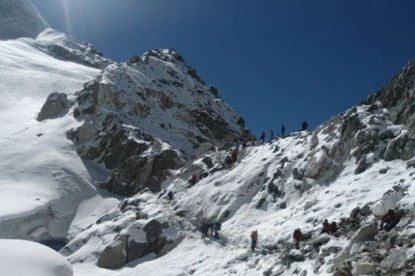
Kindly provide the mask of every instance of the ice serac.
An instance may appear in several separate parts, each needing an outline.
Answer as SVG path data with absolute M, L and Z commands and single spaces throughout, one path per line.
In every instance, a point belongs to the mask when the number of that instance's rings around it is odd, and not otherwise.
M 16 39 L 22 37 L 30 37 L 34 38 L 41 32 L 46 29 L 47 25 L 45 21 L 38 12 L 36 8 L 30 0 L 0 0 L 0 40 Z

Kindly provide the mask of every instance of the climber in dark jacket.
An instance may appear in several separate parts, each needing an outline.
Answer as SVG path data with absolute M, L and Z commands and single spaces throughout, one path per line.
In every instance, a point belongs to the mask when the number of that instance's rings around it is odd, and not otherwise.
M 168 197 L 169 201 L 172 201 L 174 196 L 172 191 L 169 191 L 168 193 Z
M 215 221 L 213 224 L 214 237 L 216 240 L 219 239 L 219 232 L 221 229 L 221 223 L 219 221 Z
M 321 233 L 329 233 L 330 231 L 330 225 L 327 219 L 326 218 L 322 224 L 322 229 Z
M 380 227 L 381 231 L 383 228 L 385 231 L 389 231 L 398 224 L 399 220 L 400 220 L 398 215 L 394 210 L 390 209 L 389 209 L 387 213 L 384 214 L 381 218 L 381 223 Z
M 203 224 L 202 222 L 201 229 L 202 235 L 202 239 L 208 236 L 209 226 L 210 225 L 206 222 L 204 222 Z
M 302 239 L 303 241 L 303 235 L 300 229 L 301 228 L 298 228 L 294 230 L 293 237 L 297 249 L 299 248 L 299 244 Z
M 265 132 L 262 132 L 261 137 L 260 135 L 260 139 L 262 142 L 263 144 L 265 141 L 266 136 Z
M 256 230 L 252 231 L 250 236 L 251 238 L 251 250 L 254 251 L 257 243 L 258 237 L 258 232 L 259 231 Z

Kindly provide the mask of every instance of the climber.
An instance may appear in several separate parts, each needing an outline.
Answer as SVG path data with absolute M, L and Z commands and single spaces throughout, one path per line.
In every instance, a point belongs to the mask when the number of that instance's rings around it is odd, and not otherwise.
M 198 180 L 198 179 L 197 175 L 194 174 L 188 181 L 188 183 L 192 186 L 196 184 Z
M 270 141 L 269 139 L 270 143 L 274 138 L 274 133 L 272 129 L 270 131 Z
M 301 228 L 298 228 L 294 230 L 293 237 L 294 240 L 296 245 L 296 248 L 299 249 L 299 244 L 302 239 L 303 241 L 303 235 L 300 229 Z
M 173 192 L 171 191 L 169 191 L 167 197 L 168 195 L 168 200 L 171 202 L 172 201 L 174 196 L 173 197 Z
M 208 236 L 209 226 L 210 225 L 206 222 L 203 222 L 201 226 L 202 238 L 202 239 Z
M 221 229 L 221 223 L 219 221 L 215 221 L 213 224 L 214 237 L 217 241 L 219 238 L 219 232 Z
M 281 128 L 281 137 L 284 138 L 285 136 L 285 131 L 286 129 L 284 125 L 282 125 Z
M 387 213 L 386 213 L 381 217 L 381 221 L 380 230 L 384 229 L 385 231 L 389 231 L 398 224 L 399 220 L 400 220 L 398 215 L 394 210 L 390 209 L 389 209 Z
M 264 144 L 266 136 L 265 132 L 262 132 L 261 137 L 260 135 L 260 139 L 262 142 Z
M 334 233 L 333 234 L 337 232 L 338 228 L 337 223 L 334 221 L 333 220 L 330 224 L 329 229 L 330 233 Z
M 238 158 L 238 147 L 237 147 L 232 151 L 231 155 L 231 159 L 232 163 L 236 162 Z
M 255 231 L 252 231 L 250 235 L 251 239 L 251 250 L 254 251 L 257 243 L 258 238 L 258 234 L 257 230 L 253 230 Z
M 308 128 L 308 122 L 307 121 L 303 121 L 301 125 L 301 129 L 302 131 L 306 131 Z
M 330 224 L 329 224 L 327 219 L 326 218 L 322 224 L 322 229 L 321 233 L 329 233 L 330 231 Z

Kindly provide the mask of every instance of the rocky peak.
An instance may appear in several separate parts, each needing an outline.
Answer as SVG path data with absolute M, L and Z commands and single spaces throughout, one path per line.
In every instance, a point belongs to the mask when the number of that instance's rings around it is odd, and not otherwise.
M 363 104 L 372 105 L 373 109 L 386 108 L 391 114 L 391 119 L 397 124 L 403 124 L 412 130 L 415 130 L 415 60 L 410 60 L 399 73 L 395 75 L 389 83 L 377 93 L 369 97 Z
M 38 12 L 34 5 L 32 4 L 30 0 L 0 0 L 0 40 L 14 39 L 22 37 L 30 37 L 34 38 L 46 28 L 47 24 Z
M 155 191 L 161 190 L 161 183 L 169 177 L 169 170 L 176 170 L 186 161 L 212 148 L 225 147 L 245 140 L 249 135 L 249 131 L 245 128 L 243 119 L 218 97 L 217 89 L 206 85 L 193 68 L 187 65 L 179 54 L 172 49 L 149 51 L 140 57 L 136 56 L 126 63 L 109 65 L 92 82 L 85 84 L 84 89 L 77 93 L 75 101 L 74 116 L 78 119 L 86 122 L 79 128 L 69 132 L 68 137 L 74 141 L 79 155 L 85 159 L 94 160 L 113 172 L 111 178 L 101 186 L 117 194 L 131 195 L 145 188 Z M 49 106 L 68 106 L 64 103 L 50 102 Z M 64 109 L 46 113 L 59 114 Z M 46 111 L 52 109 L 44 107 Z

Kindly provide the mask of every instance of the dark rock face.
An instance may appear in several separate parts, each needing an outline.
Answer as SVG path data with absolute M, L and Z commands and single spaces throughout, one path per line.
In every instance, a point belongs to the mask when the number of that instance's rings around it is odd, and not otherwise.
M 148 254 L 151 253 L 151 249 L 148 243 L 146 242 L 137 242 L 133 240 L 129 242 L 127 250 L 128 254 L 126 262 L 129 262 L 137 259 L 143 257 Z
M 66 114 L 69 110 L 71 103 L 68 101 L 66 93 L 62 93 L 56 92 L 49 95 L 39 114 L 38 115 L 37 119 L 38 121 L 42 121 L 48 119 L 54 119 L 62 116 Z
M 103 250 L 98 259 L 97 264 L 100 267 L 110 269 L 114 269 L 122 267 L 127 263 L 147 255 L 147 254 L 154 253 L 161 255 L 166 253 L 173 248 L 178 243 L 167 239 L 162 232 L 169 227 L 167 222 L 163 223 L 155 219 L 148 222 L 143 228 L 146 239 L 145 241 L 137 241 L 134 236 L 121 235 L 116 237 L 114 241 Z
M 97 262 L 97 266 L 104 268 L 113 269 L 121 267 L 126 263 L 127 255 L 126 246 L 127 240 L 125 236 L 122 236 L 116 241 L 112 244 L 106 247 L 99 257 Z
M 182 57 L 172 50 L 155 50 L 147 53 L 140 57 L 135 56 L 126 64 L 113 64 L 107 67 L 95 80 L 84 85 L 84 89 L 78 92 L 74 112 L 75 118 L 87 122 L 82 126 L 69 132 L 68 137 L 75 143 L 78 155 L 87 160 L 92 160 L 112 170 L 112 176 L 101 187 L 119 195 L 130 196 L 146 188 L 154 192 L 160 191 L 161 185 L 170 175 L 169 170 L 179 169 L 186 160 L 197 154 L 203 154 L 207 149 L 243 140 L 249 133 L 244 127 L 240 117 L 219 99 L 213 96 L 210 88 L 201 81 L 194 70 L 186 70 L 191 68 L 183 63 Z M 53 50 L 63 58 L 71 58 L 71 53 L 54 46 Z M 163 78 L 150 72 L 157 67 Z M 163 62 L 169 62 L 169 67 Z M 147 65 L 153 69 L 148 70 Z M 170 65 L 175 63 L 177 67 Z
M 160 191 L 160 184 L 169 177 L 168 169 L 177 169 L 184 163 L 176 151 L 170 150 L 166 150 L 151 157 L 135 156 L 130 157 L 117 167 L 107 184 L 104 184 L 102 187 L 114 193 L 122 195 L 129 196 L 147 187 L 154 192 Z
M 73 131 L 68 133 L 68 137 L 80 146 L 77 151 L 82 158 L 105 164 L 106 168 L 113 169 L 113 173 L 107 183 L 103 183 L 101 187 L 119 195 L 130 196 L 147 187 L 154 192 L 160 191 L 160 184 L 170 176 L 169 170 L 173 169 L 177 169 L 183 165 L 184 161 L 180 154 L 176 151 L 171 149 L 162 149 L 160 142 L 136 129 L 132 129 L 124 126 L 117 122 L 117 117 L 109 116 L 102 124 L 101 128 L 97 129 L 92 125 L 86 125 Z M 147 152 L 151 154 L 142 155 L 144 152 Z
M 79 49 L 72 49 L 66 48 L 60 45 L 48 45 L 47 49 L 47 53 L 57 59 L 74 62 L 80 64 L 96 68 L 100 68 L 103 69 L 111 63 L 108 59 L 102 58 L 102 54 L 89 44 L 81 44 L 77 45 Z

